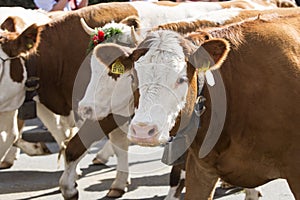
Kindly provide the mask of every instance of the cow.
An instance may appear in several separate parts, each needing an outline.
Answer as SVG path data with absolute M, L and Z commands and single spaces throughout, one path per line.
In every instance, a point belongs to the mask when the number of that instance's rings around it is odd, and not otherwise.
M 37 105 L 37 110 L 43 110 L 44 114 L 39 116 L 46 126 L 56 128 L 56 123 L 52 120 L 47 121 L 48 117 L 54 113 L 72 119 L 72 95 L 74 82 L 80 65 L 86 56 L 86 47 L 90 38 L 85 34 L 80 25 L 79 19 L 82 17 L 92 27 L 98 27 L 112 21 L 118 22 L 123 19 L 131 15 L 138 16 L 143 27 L 150 27 L 172 20 L 179 20 L 184 18 L 196 16 L 198 14 L 205 11 L 223 9 L 222 3 L 211 4 L 200 2 L 185 4 L 166 2 L 151 3 L 147 2 L 125 2 L 121 3 L 114 3 L 100 4 L 86 7 L 76 11 L 71 11 L 47 24 L 41 34 L 42 41 L 37 50 L 38 54 L 27 57 L 25 61 L 27 69 L 28 77 L 39 77 L 39 88 L 37 89 L 38 97 L 36 97 Z M 56 140 L 60 140 L 59 144 L 63 143 L 66 137 L 59 134 L 54 134 L 57 136 Z M 112 122 L 105 132 L 108 133 L 118 126 Z M 77 156 L 77 152 L 71 154 L 67 161 L 72 161 Z M 58 133 L 66 134 L 63 130 L 58 130 Z M 63 188 L 68 183 L 61 183 Z M 74 124 L 68 124 L 72 127 L 65 128 L 72 128 Z M 104 118 L 100 123 L 106 122 Z M 71 41 L 76 39 L 76 43 Z
M 45 13 L 35 10 L 25 9 L 21 7 L 1 7 L 0 10 L 1 14 L 0 17 L 1 29 L 4 31 L 3 36 L 5 39 L 5 34 L 9 35 L 8 31 L 11 32 L 17 32 L 10 35 L 18 35 L 35 22 L 36 24 L 40 26 L 52 20 Z M 15 146 L 21 148 L 23 152 L 27 153 L 29 155 L 39 155 L 49 153 L 48 148 L 42 143 L 30 143 L 26 141 L 21 138 L 21 134 L 13 134 L 19 136 L 15 140 Z M 6 152 L 5 157 L 1 157 L 0 169 L 7 168 L 12 166 L 17 156 L 19 151 L 16 147 L 12 147 L 7 151 L 8 143 L 7 145 L 1 146 L 1 152 Z M 15 63 L 18 63 L 17 60 L 23 64 L 22 57 L 21 55 L 14 59 L 14 62 L 6 62 L 6 65 L 15 65 Z M 24 91 L 20 92 L 16 92 L 14 89 L 13 94 L 18 94 L 15 98 L 19 100 L 23 99 Z M 23 76 L 24 80 L 20 82 L 20 89 L 24 87 L 26 76 Z M 13 79 L 9 80 L 8 76 L 7 79 L 2 81 L 2 86 L 6 85 L 5 81 L 13 82 Z M 10 122 L 7 122 L 8 118 L 5 123 L 3 119 L 0 123 L 15 124 L 15 119 Z M 20 130 L 21 124 L 18 120 L 18 126 Z M 1 106 L 6 106 L 7 102 L 4 104 Z M 16 45 L 11 43 L 10 43 L 11 46 Z M 6 42 L 8 45 L 9 43 L 7 40 Z M 2 95 L 8 96 L 3 93 Z M 13 103 L 16 104 L 16 102 Z
M 95 78 L 91 80 L 89 87 L 93 88 L 86 91 L 86 94 L 79 104 L 79 113 L 86 118 L 95 120 L 98 117 L 105 117 L 112 110 L 118 112 L 116 108 L 123 108 L 125 111 L 133 105 L 128 106 L 127 102 L 131 102 L 129 100 L 121 101 L 112 101 L 113 97 L 113 94 L 121 94 L 122 97 L 117 97 L 113 99 L 124 99 L 124 97 L 131 97 L 130 87 L 125 83 L 128 82 L 136 81 L 135 75 L 128 75 L 131 73 L 124 73 L 112 79 L 113 74 L 109 74 L 110 68 L 105 69 L 106 64 L 103 64 L 99 59 L 102 53 L 104 58 L 110 48 L 107 47 L 114 48 L 114 45 L 110 46 L 106 45 L 99 45 L 94 51 L 95 58 L 92 58 L 93 62 L 91 68 L 94 68 L 92 74 Z M 293 9 L 289 10 L 283 9 L 261 11 L 251 10 L 237 10 L 233 9 L 228 12 L 228 10 L 217 11 L 211 12 L 212 17 L 210 17 L 212 23 L 208 23 L 207 15 L 202 17 L 206 20 L 201 20 L 200 15 L 195 23 L 189 20 L 188 22 L 183 21 L 160 25 L 152 30 L 163 29 L 169 29 L 185 33 L 193 31 L 200 27 L 211 26 L 221 26 L 223 22 L 225 24 L 243 20 L 249 18 L 257 18 L 260 14 L 266 15 L 270 14 L 277 15 L 282 15 L 292 11 Z M 124 56 L 129 54 L 131 51 L 123 47 L 119 48 L 126 52 Z M 222 19 L 214 18 L 213 16 L 222 16 Z M 120 103 L 124 105 L 115 104 Z M 205 35 L 205 37 L 209 37 Z M 114 104 L 114 106 L 110 105 Z
M 296 199 L 300 198 L 298 156 L 300 149 L 298 144 L 300 140 L 299 130 L 300 126 L 295 120 L 300 117 L 300 110 L 296 105 L 300 102 L 299 85 L 299 56 L 300 52 L 298 39 L 300 34 L 298 14 L 300 9 L 287 10 L 287 14 L 282 16 L 267 15 L 217 28 L 210 28 L 190 34 L 185 38 L 177 33 L 166 30 L 160 30 L 151 32 L 128 58 L 127 62 L 133 62 L 137 74 L 140 94 L 139 104 L 134 116 L 130 123 L 128 137 L 131 142 L 144 146 L 154 146 L 167 143 L 176 130 L 188 126 L 191 120 L 195 120 L 194 107 L 197 97 L 197 78 L 199 74 L 207 80 L 202 94 L 207 98 L 205 103 L 206 111 L 201 117 L 201 127 L 195 126 L 196 130 L 193 141 L 189 144 L 186 168 L 186 192 L 185 199 L 211 199 L 216 182 L 219 177 L 231 184 L 244 187 L 253 188 L 278 178 L 286 178 Z
M 49 17 L 48 13 L 42 12 L 38 10 L 25 9 L 20 7 L 1 7 L 0 10 L 1 10 L 0 21 L 2 22 L 1 29 L 12 32 L 16 32 L 15 34 L 21 33 L 25 29 L 30 26 L 34 21 L 37 25 L 41 26 L 51 21 L 55 16 L 53 15 Z M 22 127 L 25 121 L 18 119 L 18 128 L 20 133 L 15 141 L 13 146 L 8 150 L 7 149 L 8 146 L 1 146 L 3 152 L 7 151 L 6 156 L 1 159 L 0 169 L 4 169 L 9 168 L 12 166 L 18 155 L 19 151 L 18 147 L 24 152 L 29 155 L 40 155 L 49 154 L 50 152 L 46 145 L 42 142 L 34 143 L 28 142 L 22 139 Z M 52 126 L 47 128 L 53 133 L 55 138 L 55 134 L 57 129 L 63 129 L 57 127 L 64 127 L 64 124 L 68 123 L 68 119 L 53 114 L 48 116 L 48 120 L 57 121 L 57 126 L 53 128 Z M 23 92 L 18 93 L 20 97 L 15 97 L 20 99 L 24 98 L 26 81 L 26 75 L 19 88 L 23 88 Z M 39 105 L 38 114 L 43 112 Z M 15 60 L 19 59 L 23 64 L 22 57 L 20 57 L 15 59 Z M 5 123 L 2 120 L 1 123 Z M 14 44 L 11 45 L 13 48 Z M 11 63 L 12 65 L 15 63 Z
M 24 87 L 27 76 L 27 71 L 25 67 L 24 58 L 29 55 L 35 52 L 40 41 L 40 33 L 42 28 L 34 24 L 27 28 L 20 34 L 15 32 L 3 31 L 0 32 L 1 51 L 0 59 L 1 57 L 0 82 L 1 91 L 0 102 L 0 111 L 1 121 L 0 125 L 1 135 L 0 144 L 1 142 L 0 155 L 0 160 L 2 161 L 8 150 L 11 145 L 17 140 L 19 136 L 19 132 L 17 122 L 17 110 L 19 106 L 23 103 L 25 96 L 25 92 Z M 17 45 L 18 48 L 10 48 Z M 4 164 L 3 167 L 7 167 Z

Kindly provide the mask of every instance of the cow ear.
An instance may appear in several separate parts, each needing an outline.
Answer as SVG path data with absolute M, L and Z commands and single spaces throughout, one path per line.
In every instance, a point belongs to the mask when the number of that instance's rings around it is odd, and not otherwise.
M 1 24 L 0 28 L 4 30 L 6 30 L 10 32 L 19 32 L 25 28 L 25 22 L 19 17 L 15 16 L 11 16 L 9 17 Z
M 37 47 L 40 41 L 40 34 L 43 28 L 40 26 L 36 26 L 38 25 L 34 24 L 30 26 L 19 35 L 16 40 L 18 45 L 18 53 L 25 53 L 32 50 L 36 50 Z
M 131 58 L 132 50 L 128 47 L 127 47 L 112 43 L 108 43 L 104 44 L 100 44 L 95 47 L 93 51 L 93 55 L 95 56 L 98 61 L 102 63 L 109 68 L 109 71 L 114 74 L 121 74 L 129 70 L 133 67 L 133 62 Z
M 211 39 L 206 41 L 190 56 L 188 60 L 194 67 L 199 69 L 200 70 L 215 70 L 219 68 L 227 57 L 230 50 L 230 46 L 229 42 L 223 39 Z

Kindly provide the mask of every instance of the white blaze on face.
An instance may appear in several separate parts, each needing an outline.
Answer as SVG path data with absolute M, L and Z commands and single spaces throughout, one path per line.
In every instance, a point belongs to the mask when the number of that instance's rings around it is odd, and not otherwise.
M 141 145 L 156 145 L 167 142 L 169 136 L 169 132 L 174 125 L 179 112 L 185 104 L 188 86 L 185 57 L 183 49 L 180 45 L 177 35 L 170 31 L 152 32 L 150 48 L 146 54 L 138 59 L 135 66 L 137 73 L 140 97 L 138 109 L 135 111 L 135 115 L 131 123 L 129 134 L 129 139 Z
M 91 79 L 86 90 L 85 94 L 83 98 L 79 103 L 79 114 L 82 118 L 87 119 L 98 120 L 103 118 L 107 116 L 112 113 L 124 116 L 130 116 L 133 112 L 133 107 L 132 82 L 133 78 L 130 71 L 126 72 L 116 79 L 109 75 L 109 70 L 107 66 L 103 63 L 98 60 L 95 55 L 92 55 L 91 62 Z
M 101 57 L 110 59 L 109 62 L 113 62 L 121 55 L 117 54 L 113 58 L 113 52 L 110 52 L 112 48 L 109 51 L 102 48 L 104 45 L 100 44 L 94 48 L 91 59 L 91 78 L 83 98 L 79 103 L 78 113 L 82 118 L 86 119 L 99 120 L 107 116 L 112 113 L 124 116 L 130 116 L 133 112 L 134 101 L 132 88 L 137 86 L 134 85 L 132 71 L 127 71 L 123 74 L 119 74 L 120 77 L 114 78 L 110 75 L 109 66 L 102 61 Z M 129 46 L 134 43 L 131 36 L 131 27 L 125 24 L 111 22 L 102 27 L 103 30 L 111 28 L 121 29 L 122 33 L 112 37 L 107 42 L 119 43 L 129 45 Z M 116 49 L 117 44 L 114 44 Z
M 10 70 L 14 68 L 10 66 L 11 64 L 11 60 L 7 59 L 9 60 L 4 61 L 0 60 L 0 108 L 0 112 L 11 111 L 15 110 L 19 108 L 23 102 L 25 98 L 25 89 L 24 89 L 26 78 L 27 80 L 27 74 L 23 60 L 21 60 L 23 68 L 23 79 L 21 82 L 17 82 L 12 79 L 10 74 Z M 3 51 L 1 45 L 0 47 L 0 57 L 5 60 L 6 59 L 10 57 Z

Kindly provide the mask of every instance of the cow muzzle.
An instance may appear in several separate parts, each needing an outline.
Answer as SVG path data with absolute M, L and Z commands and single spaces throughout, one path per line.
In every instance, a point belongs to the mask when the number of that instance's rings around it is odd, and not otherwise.
M 132 142 L 141 146 L 157 146 L 161 144 L 161 142 L 159 139 L 159 133 L 157 125 L 152 124 L 140 123 L 132 123 L 129 128 L 128 139 Z

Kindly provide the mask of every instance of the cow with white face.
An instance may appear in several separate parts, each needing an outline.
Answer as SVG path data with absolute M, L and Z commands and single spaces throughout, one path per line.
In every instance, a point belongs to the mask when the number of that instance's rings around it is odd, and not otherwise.
M 132 92 L 131 86 L 134 79 L 131 74 L 131 70 L 121 74 L 115 74 L 111 72 L 111 66 L 116 65 L 129 66 L 121 64 L 123 60 L 122 59 L 123 53 L 125 57 L 131 54 L 131 48 L 123 47 L 119 52 L 111 50 L 113 49 L 120 50 L 111 44 L 106 45 L 104 44 L 96 47 L 94 52 L 91 58 L 91 65 L 92 75 L 91 80 L 86 91 L 85 97 L 79 103 L 79 113 L 82 117 L 95 120 L 99 120 L 105 117 L 111 113 L 118 114 L 124 116 L 129 116 L 133 114 L 133 100 L 131 90 Z M 103 51 L 114 52 L 111 58 L 103 58 L 99 52 Z M 111 62 L 117 57 L 120 57 L 118 63 Z M 121 107 L 125 105 L 129 105 L 127 108 Z M 118 90 L 119 87 L 123 90 Z M 106 67 L 110 65 L 110 68 Z
M 0 65 L 0 92 L 1 90 L 0 99 L 0 129 L 1 133 L 0 144 L 0 159 L 2 160 L 8 150 L 18 137 L 19 132 L 18 130 L 16 118 L 17 110 L 23 102 L 25 98 L 25 82 L 27 78 L 27 74 L 26 69 L 24 63 L 23 57 L 30 53 L 35 52 L 37 46 L 40 40 L 39 37 L 42 28 L 37 26 L 35 24 L 30 26 L 20 34 L 16 32 L 10 32 L 1 30 L 0 35 L 0 46 L 1 44 L 0 53 L 1 62 Z M 12 68 L 11 66 L 15 66 Z
M 132 29 L 133 28 L 139 28 L 139 20 L 135 17 L 129 17 L 118 23 L 110 23 L 105 25 L 102 29 L 116 28 L 122 31 L 122 33 L 109 39 L 117 43 L 121 43 L 122 46 L 110 43 L 97 45 L 94 49 L 92 53 L 90 67 L 91 65 L 91 78 L 83 98 L 79 103 L 78 113 L 83 119 L 100 120 L 112 113 L 124 116 L 131 116 L 133 113 L 133 104 L 132 91 L 133 91 L 132 87 L 137 87 L 136 82 L 132 74 L 133 67 L 131 62 L 127 62 L 123 63 L 132 52 L 132 48 L 136 42 L 136 36 Z M 89 35 L 94 35 L 94 29 L 89 28 L 82 19 L 82 25 Z M 114 71 L 116 67 L 121 68 L 119 71 Z M 121 91 L 117 89 L 121 87 Z M 129 25 L 134 25 L 134 27 Z
M 211 199 L 216 182 L 219 177 L 233 185 L 253 188 L 278 178 L 286 178 L 296 199 L 300 198 L 299 181 L 300 175 L 297 160 L 300 150 L 299 145 L 300 137 L 299 130 L 300 126 L 297 120 L 300 116 L 300 110 L 297 105 L 300 99 L 299 90 L 299 58 L 300 52 L 298 39 L 300 34 L 298 17 L 299 9 L 291 9 L 279 16 L 261 15 L 257 18 L 216 28 L 209 28 L 189 35 L 189 39 L 201 47 L 196 50 L 190 42 L 174 32 L 160 30 L 152 32 L 137 48 L 146 49 L 138 57 L 134 65 L 137 72 L 140 96 L 138 108 L 129 128 L 129 139 L 138 144 L 146 146 L 152 146 L 164 143 L 178 122 L 182 123 L 187 118 L 195 116 L 194 107 L 197 97 L 197 90 L 195 76 L 200 73 L 206 77 L 206 83 L 203 95 L 208 98 L 205 104 L 207 110 L 201 117 L 201 127 L 196 126 L 196 136 L 189 148 L 187 158 L 186 199 Z M 212 73 L 210 71 L 218 68 L 222 63 L 222 68 Z M 211 58 L 202 57 L 206 51 Z M 229 44 L 233 45 L 229 53 Z M 189 61 L 182 65 L 182 61 Z M 163 100 L 168 97 L 168 101 Z
M 219 40 L 207 42 L 203 46 L 198 48 L 188 41 L 181 38 L 183 37 L 172 31 L 153 31 L 147 37 L 138 47 L 136 51 L 142 52 L 138 57 L 140 58 L 133 64 L 136 70 L 139 83 L 139 91 L 140 95 L 138 108 L 135 112 L 135 116 L 132 120 L 130 125 L 128 138 L 133 142 L 143 146 L 155 146 L 166 143 L 169 139 L 169 133 L 174 126 L 180 111 L 182 116 L 186 112 L 191 112 L 192 107 L 186 107 L 186 102 L 191 101 L 191 97 L 187 96 L 189 90 L 191 90 L 191 82 L 196 79 L 195 72 L 192 77 L 188 72 L 188 65 L 202 58 L 205 61 L 200 61 L 194 69 L 201 67 L 211 67 L 211 69 L 215 69 L 219 67 L 228 51 L 224 45 L 224 54 L 220 55 L 217 60 L 213 60 L 210 55 L 205 51 L 204 47 L 211 48 L 216 48 L 211 45 L 220 43 L 221 48 L 223 41 Z M 185 62 L 188 57 L 190 62 Z M 209 66 L 211 64 L 215 65 Z

